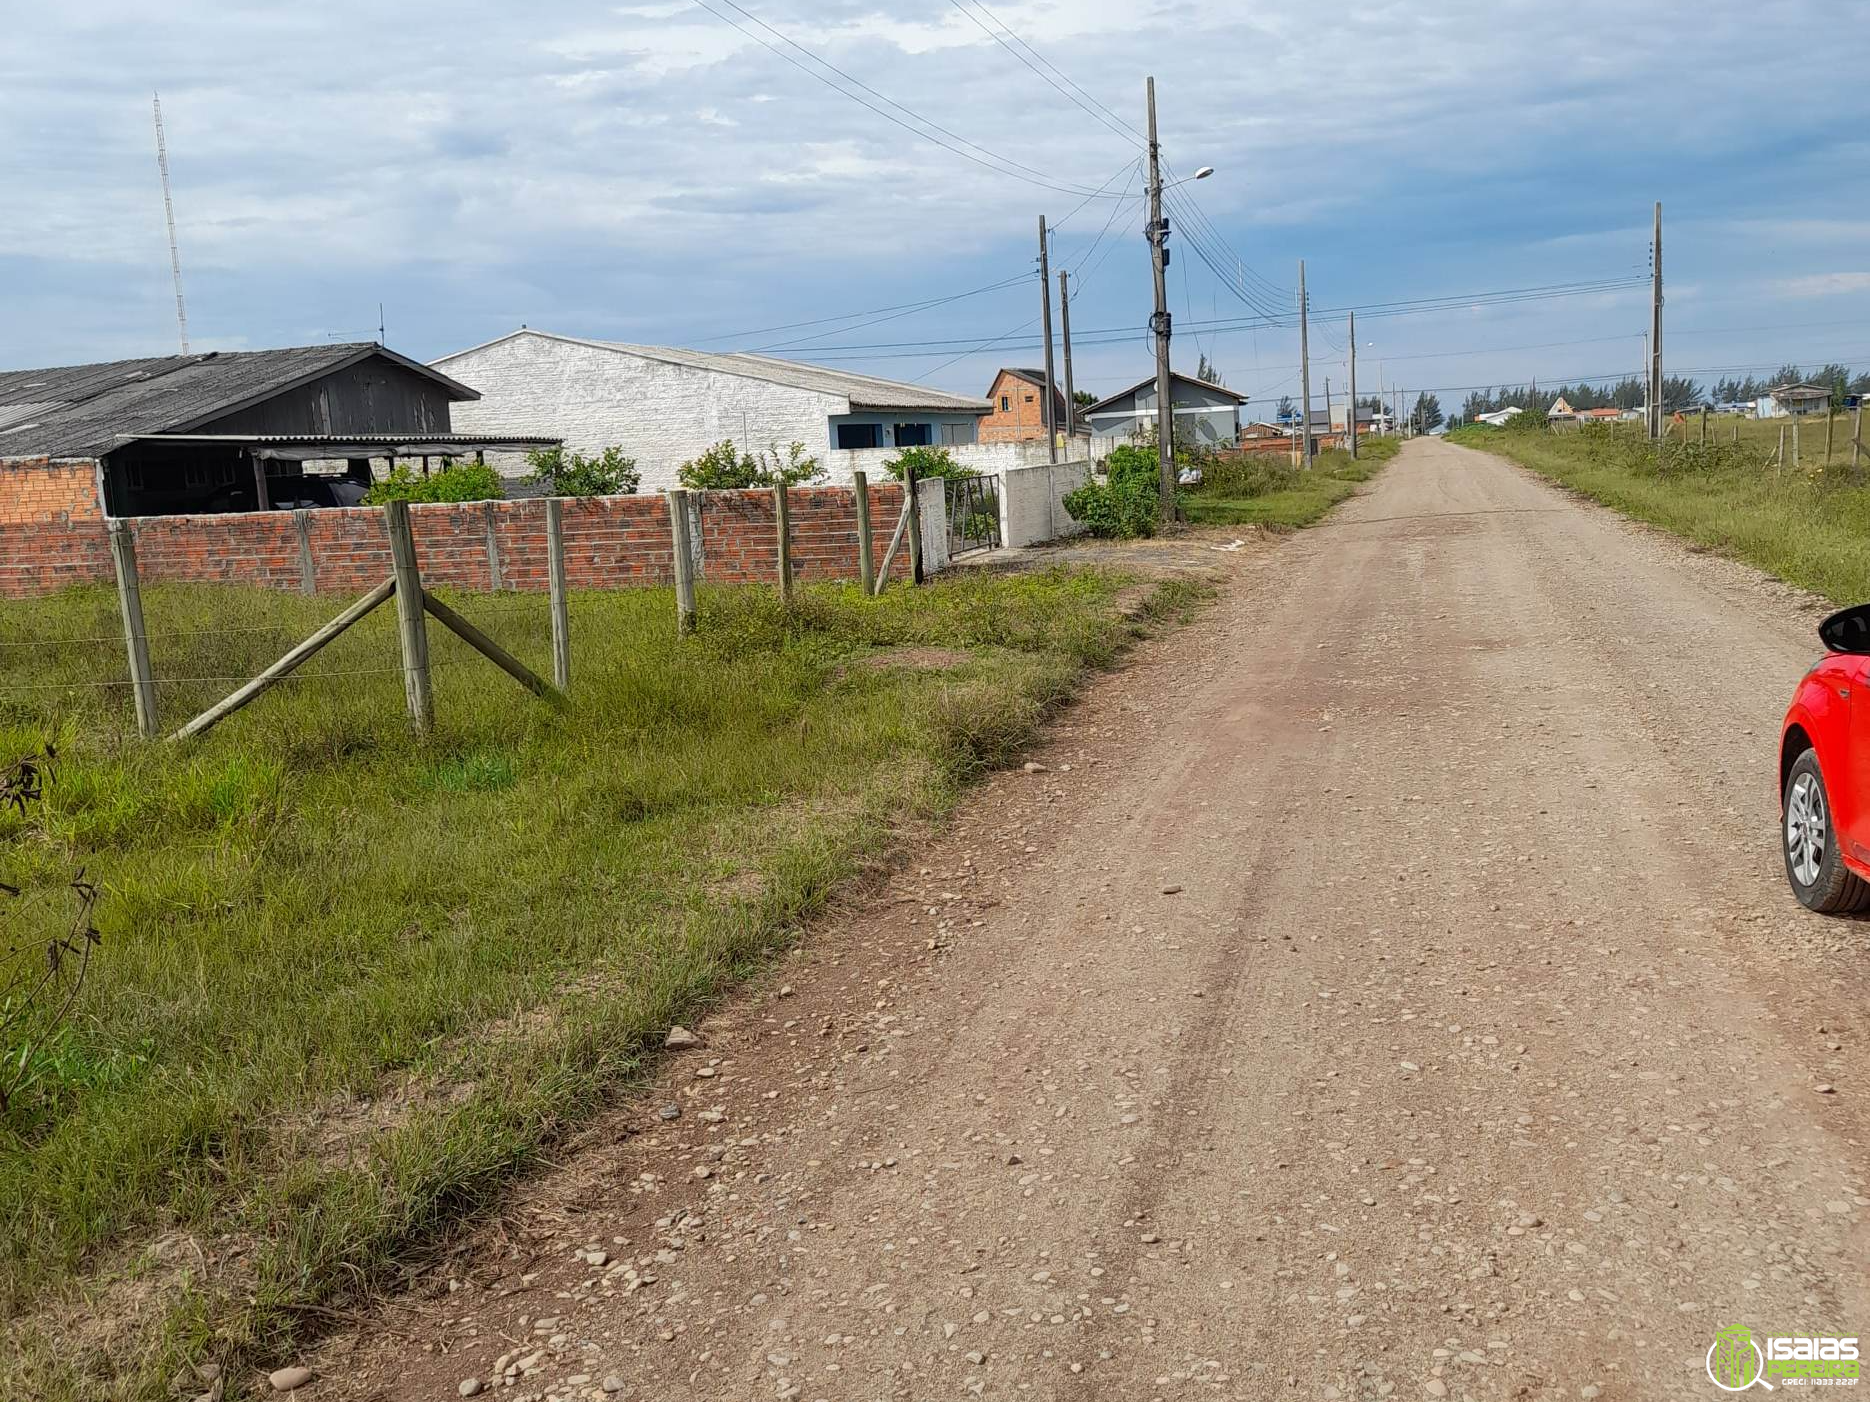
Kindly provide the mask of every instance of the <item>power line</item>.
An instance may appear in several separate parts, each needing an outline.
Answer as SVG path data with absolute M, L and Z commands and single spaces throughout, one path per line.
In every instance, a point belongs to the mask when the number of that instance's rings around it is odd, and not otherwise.
M 692 0 L 699 7 L 822 84 L 915 135 L 997 174 L 1009 175 L 1060 193 L 1086 197 L 1086 189 L 1054 183 L 1042 173 L 967 139 L 882 94 L 757 17 L 733 0 L 718 0 L 825 69 L 931 130 L 924 131 L 828 78 L 710 4 L 708 0 Z M 929 131 L 951 138 L 946 142 Z
M 1078 86 L 1044 59 L 1013 31 L 976 0 L 977 7 L 1018 44 L 1070 86 L 1064 86 L 1007 42 L 1003 37 L 985 24 L 958 0 L 950 0 L 951 5 L 1021 63 L 1086 113 L 1126 140 L 1140 143 L 1142 138 L 1135 130 L 1086 93 L 1082 99 L 1073 90 Z
M 886 310 L 889 314 L 876 316 L 872 319 L 841 326 L 806 337 L 792 339 L 752 348 L 753 353 L 806 346 L 826 336 L 835 335 L 894 320 L 989 292 L 1024 283 L 1029 280 L 1030 274 L 1021 274 L 965 292 Z
M 712 341 L 733 340 L 781 331 L 845 321 L 892 312 L 919 310 L 995 290 L 1024 280 L 1024 274 L 965 292 L 911 303 L 899 304 L 856 312 L 758 328 L 701 338 L 699 344 L 705 344 Z

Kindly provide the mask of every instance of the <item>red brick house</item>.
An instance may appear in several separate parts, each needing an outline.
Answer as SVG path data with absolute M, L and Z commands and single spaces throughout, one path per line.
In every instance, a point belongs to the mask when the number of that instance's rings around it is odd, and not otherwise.
M 987 394 L 991 408 L 989 414 L 979 421 L 978 442 L 1045 441 L 1046 433 L 1043 399 L 1045 380 L 1043 370 L 1022 368 L 1000 368 Z M 1067 413 L 1063 393 L 1055 386 L 1053 391 L 1055 424 L 1062 435 L 1067 429 Z

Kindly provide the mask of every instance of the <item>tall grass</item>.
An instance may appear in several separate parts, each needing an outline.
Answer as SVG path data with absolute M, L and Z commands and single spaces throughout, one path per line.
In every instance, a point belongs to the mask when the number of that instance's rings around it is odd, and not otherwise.
M 1821 464 L 1798 469 L 1773 463 L 1778 434 L 1746 433 L 1738 446 L 1711 426 L 1706 447 L 1679 427 L 1660 448 L 1644 439 L 1640 426 L 1618 425 L 1561 433 L 1464 428 L 1451 435 L 1451 441 L 1503 454 L 1553 480 L 1628 515 L 1653 524 L 1841 603 L 1870 599 L 1870 484 L 1850 470 L 1842 452 L 1828 469 Z M 1822 457 L 1822 418 L 1816 432 Z
M 1131 634 L 1112 605 L 1122 581 L 1096 572 L 964 578 L 868 601 L 852 586 L 805 589 L 790 609 L 765 589 L 703 591 L 703 633 L 678 643 L 668 590 L 573 596 L 573 704 L 545 706 L 434 627 L 438 724 L 426 742 L 408 733 L 389 610 L 380 610 L 284 685 L 187 746 L 135 740 L 123 675 L 112 594 L 80 590 L 0 610 L 0 760 L 51 743 L 60 756 L 42 815 L 0 814 L 0 878 L 25 887 L 25 921 L 53 918 L 47 896 L 80 864 L 104 890 L 95 918 L 106 937 L 50 1078 L 0 1132 L 0 1298 L 10 1319 L 0 1395 L 80 1398 L 161 1396 L 177 1358 L 267 1359 L 288 1346 L 307 1307 L 365 1289 L 414 1244 L 481 1203 L 585 1110 L 627 1078 L 656 1034 L 779 942 L 906 817 L 939 809 L 971 773 L 1006 762 L 1086 669 L 1110 664 Z M 337 602 L 210 586 L 160 586 L 144 592 L 164 716 L 171 728 L 338 610 Z M 155 1234 L 182 1231 L 202 1247 L 201 1263 L 131 1346 L 86 1352 L 42 1327 L 70 1283 L 123 1265 Z M 542 598 L 480 595 L 453 601 L 523 659 L 546 666 L 549 627 Z M 952 669 L 889 666 L 891 651 L 913 644 L 966 650 Z
M 1310 470 L 1293 466 L 1284 455 L 1244 454 L 1218 459 L 1205 468 L 1202 483 L 1187 497 L 1186 514 L 1191 521 L 1202 524 L 1258 524 L 1287 530 L 1313 524 L 1368 479 L 1400 449 L 1400 438 L 1376 437 L 1359 440 L 1359 457 L 1353 460 L 1343 448 L 1316 453 Z

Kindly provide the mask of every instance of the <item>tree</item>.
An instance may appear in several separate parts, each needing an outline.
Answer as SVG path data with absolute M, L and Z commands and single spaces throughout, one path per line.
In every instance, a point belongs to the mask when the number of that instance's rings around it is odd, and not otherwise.
M 1276 411 L 1276 420 L 1283 423 L 1291 419 L 1295 416 L 1294 400 L 1288 395 L 1282 395 L 1278 403 Z
M 1806 379 L 1801 367 L 1795 363 L 1788 363 L 1780 367 L 1771 383 L 1775 385 L 1782 385 L 1802 382 Z
M 1438 395 L 1424 393 L 1419 394 L 1412 417 L 1418 433 L 1426 433 L 1443 424 L 1445 416 L 1439 405 Z
M 1074 390 L 1072 397 L 1074 405 L 1080 409 L 1086 409 L 1097 402 L 1096 396 L 1086 390 Z
M 1195 378 L 1211 384 L 1224 386 L 1225 382 L 1220 371 L 1209 359 L 1206 353 L 1202 352 L 1199 357 L 1197 370 Z

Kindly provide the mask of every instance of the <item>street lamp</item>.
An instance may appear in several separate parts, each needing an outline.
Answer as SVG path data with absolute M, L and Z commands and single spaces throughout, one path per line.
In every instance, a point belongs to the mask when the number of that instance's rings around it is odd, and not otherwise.
M 1193 175 L 1165 184 L 1161 188 L 1165 190 L 1175 188 L 1180 185 L 1204 179 L 1214 174 L 1214 166 L 1202 166 Z

